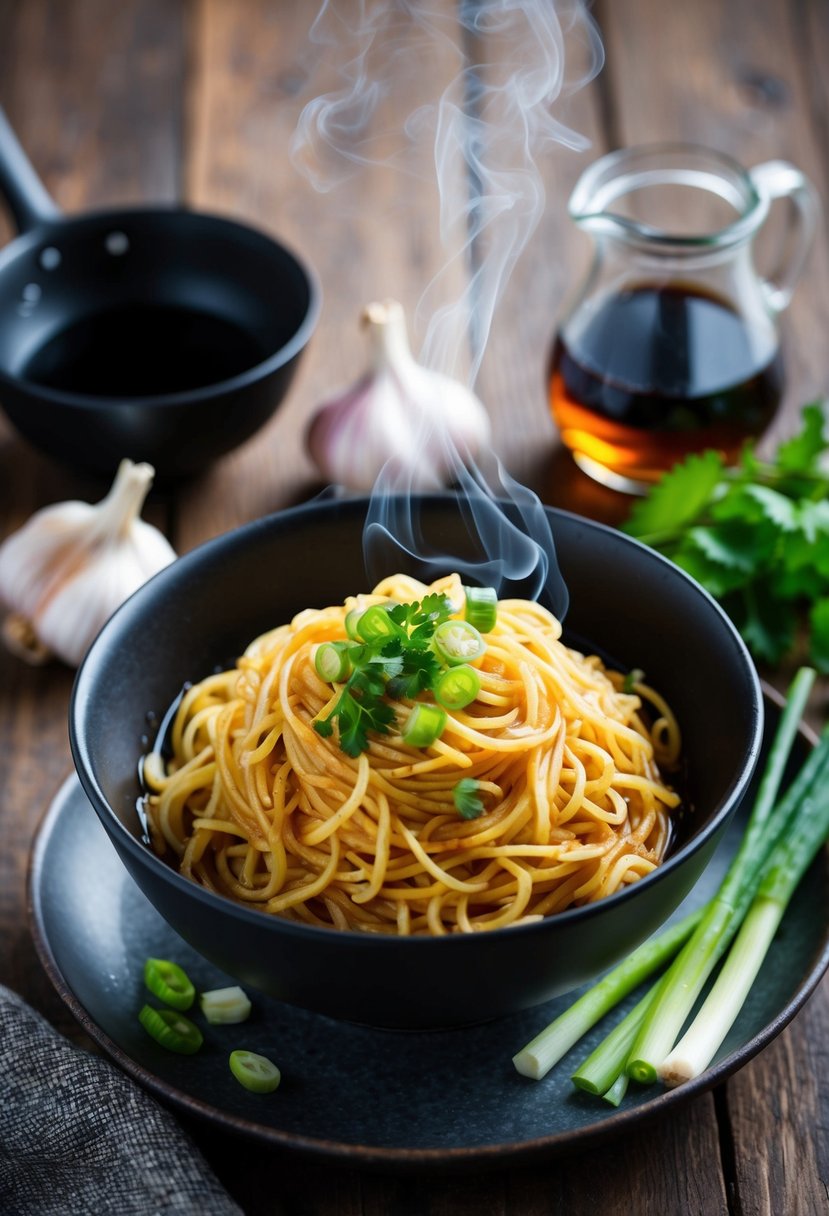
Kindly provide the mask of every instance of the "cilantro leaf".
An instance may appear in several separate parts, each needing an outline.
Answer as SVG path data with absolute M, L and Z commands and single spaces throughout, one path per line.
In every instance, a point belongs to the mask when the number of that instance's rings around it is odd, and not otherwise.
M 829 672 L 829 542 L 829 441 L 826 406 L 815 402 L 803 408 L 800 432 L 782 445 L 770 460 L 760 461 L 752 445 L 746 445 L 736 466 L 727 468 L 717 451 L 690 457 L 663 477 L 633 508 L 624 530 L 658 549 L 703 585 L 729 613 L 757 661 L 776 664 L 793 648 L 801 622 L 808 627 L 815 664 Z
M 741 631 L 746 642 L 756 657 L 773 664 L 778 663 L 793 645 L 797 621 L 797 615 L 793 604 L 775 597 L 768 587 L 753 587 L 745 599 L 746 616 Z
M 724 466 L 722 458 L 718 452 L 710 450 L 698 455 L 692 455 L 664 476 L 651 490 L 647 496 L 636 502 L 623 530 L 636 537 L 645 538 L 652 534 L 672 533 L 694 520 L 710 502 L 720 482 Z
M 480 792 L 480 783 L 472 778 L 462 778 L 455 785 L 452 792 L 454 803 L 459 815 L 463 818 L 469 820 L 479 817 L 484 811 L 484 805 Z
M 712 561 L 701 552 L 689 545 L 683 547 L 671 559 L 681 568 L 704 587 L 713 597 L 719 600 L 726 595 L 742 587 L 745 581 L 745 573 Z
M 331 738 L 335 719 L 338 725 L 339 746 L 346 753 L 354 758 L 369 747 L 369 732 L 380 735 L 389 733 L 395 721 L 395 713 L 388 697 L 413 699 L 421 692 L 432 688 L 442 668 L 430 645 L 436 626 L 452 616 L 452 606 L 447 596 L 430 592 L 422 601 L 392 605 L 388 611 L 392 620 L 402 631 L 402 635 L 391 639 L 383 637 L 350 646 L 348 651 L 352 672 L 333 708 L 325 718 L 316 720 L 313 726 L 322 737 Z
M 811 637 L 810 642 L 810 657 L 817 669 L 823 674 L 829 674 L 829 597 L 823 597 L 813 604 L 810 614 Z
M 760 484 L 754 484 L 744 487 L 745 494 L 752 498 L 760 507 L 764 516 L 783 531 L 788 532 L 796 531 L 798 527 L 798 517 L 796 504 L 782 493 L 770 487 Z
M 754 568 L 756 558 L 746 549 L 743 537 L 723 527 L 718 529 L 699 526 L 691 529 L 688 534 L 689 541 L 696 547 L 713 563 L 746 573 L 751 572 Z
M 779 446 L 776 459 L 778 467 L 785 473 L 810 474 L 815 470 L 818 457 L 826 450 L 827 443 L 824 437 L 825 415 L 820 403 L 811 403 L 802 409 L 802 427 L 799 433 Z

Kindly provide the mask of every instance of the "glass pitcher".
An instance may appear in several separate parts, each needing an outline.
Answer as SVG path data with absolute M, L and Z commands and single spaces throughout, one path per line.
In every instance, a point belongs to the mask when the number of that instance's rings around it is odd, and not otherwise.
M 725 155 L 691 145 L 655 145 L 613 152 L 592 165 L 580 178 L 568 204 L 572 220 L 595 239 L 595 253 L 587 277 L 556 334 L 550 365 L 550 408 L 563 440 L 582 469 L 601 482 L 629 492 L 639 492 L 689 453 L 715 447 L 733 461 L 746 439 L 761 435 L 773 417 L 781 400 L 783 375 L 777 319 L 789 302 L 816 227 L 820 207 L 811 184 L 797 168 L 777 160 L 747 170 Z M 769 279 L 761 278 L 754 265 L 753 244 L 774 200 L 783 198 L 792 202 L 778 263 Z

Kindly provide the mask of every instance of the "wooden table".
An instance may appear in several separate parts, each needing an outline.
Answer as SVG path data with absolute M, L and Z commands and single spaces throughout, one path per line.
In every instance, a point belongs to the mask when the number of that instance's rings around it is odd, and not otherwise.
M 288 164 L 289 141 L 308 91 L 331 88 L 331 76 L 303 53 L 313 5 L 271 0 L 0 0 L 0 99 L 57 202 L 68 211 L 120 202 L 178 201 L 239 216 L 283 237 L 314 263 L 324 285 L 325 305 L 320 326 L 287 402 L 266 430 L 201 479 L 154 503 L 150 512 L 179 550 L 308 495 L 317 480 L 303 448 L 303 426 L 316 402 L 350 380 L 363 366 L 357 311 L 372 298 L 394 294 L 411 312 L 444 256 L 437 233 L 428 149 L 413 143 L 402 155 L 409 177 L 366 166 L 330 194 L 317 194 Z M 747 165 L 782 155 L 797 163 L 829 198 L 829 7 L 821 0 L 702 0 L 684 4 L 652 0 L 595 0 L 608 63 L 598 80 L 571 96 L 559 115 L 593 142 L 589 153 L 549 148 L 539 162 L 548 200 L 538 229 L 511 278 L 497 312 L 478 385 L 493 418 L 496 446 L 513 474 L 533 485 L 545 500 L 611 520 L 622 518 L 626 502 L 586 481 L 561 454 L 545 403 L 544 366 L 555 318 L 588 253 L 564 214 L 567 195 L 588 160 L 610 147 L 655 139 L 687 139 L 718 146 Z M 829 1210 L 829 988 L 824 984 L 787 1030 L 740 1074 L 661 1121 L 592 1155 L 483 1176 L 399 1178 L 320 1166 L 225 1139 L 210 1128 L 190 1128 L 220 1176 L 248 1212 L 414 1214 L 666 1213 L 808 1215 Z M 29 845 L 39 819 L 70 766 L 65 717 L 73 673 L 58 666 L 31 669 L 2 653 L 0 670 L 0 979 L 22 993 L 68 1034 L 78 1034 L 35 960 L 24 913 L 24 881 Z M 821 236 L 787 320 L 790 390 L 769 442 L 793 430 L 799 404 L 826 390 L 829 268 Z M 55 466 L 34 452 L 3 423 L 0 432 L 0 536 L 51 500 L 100 497 L 102 487 Z M 450 64 L 436 51 L 415 82 L 399 78 L 384 117 L 407 114 L 426 78 L 438 89 Z M 452 6 L 437 4 L 451 24 Z M 570 70 L 580 71 L 576 46 Z

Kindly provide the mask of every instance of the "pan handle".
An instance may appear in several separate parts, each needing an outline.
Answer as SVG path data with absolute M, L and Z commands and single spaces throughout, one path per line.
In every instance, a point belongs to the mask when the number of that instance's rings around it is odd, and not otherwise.
M 1 106 L 0 108 L 0 195 L 6 200 L 19 231 L 24 233 L 42 223 L 56 219 L 60 214 L 59 209 L 47 191 L 26 155 Z

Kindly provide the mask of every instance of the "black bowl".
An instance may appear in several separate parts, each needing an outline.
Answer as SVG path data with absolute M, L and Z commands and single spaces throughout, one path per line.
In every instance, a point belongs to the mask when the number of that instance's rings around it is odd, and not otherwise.
M 198 679 L 238 655 L 255 636 L 306 607 L 329 605 L 366 588 L 361 544 L 366 500 L 309 504 L 257 522 L 206 544 L 161 572 L 118 611 L 96 639 L 77 677 L 69 720 L 73 755 L 84 788 L 131 876 L 174 929 L 218 967 L 254 988 L 330 1016 L 387 1027 L 445 1026 L 487 1019 L 539 1003 L 588 980 L 626 955 L 675 909 L 701 874 L 750 781 L 762 738 L 762 697 L 755 668 L 738 634 L 717 604 L 684 573 L 649 549 L 616 531 L 561 511 L 548 512 L 570 598 L 564 639 L 611 657 L 626 667 L 641 667 L 672 704 L 682 728 L 693 819 L 685 840 L 661 867 L 634 885 L 606 899 L 532 924 L 438 939 L 380 937 L 300 925 L 244 907 L 200 888 L 158 859 L 140 839 L 137 768 L 149 711 L 160 715 L 188 680 Z M 450 497 L 423 498 L 422 516 L 430 535 L 438 533 L 448 554 L 465 551 L 465 526 Z

